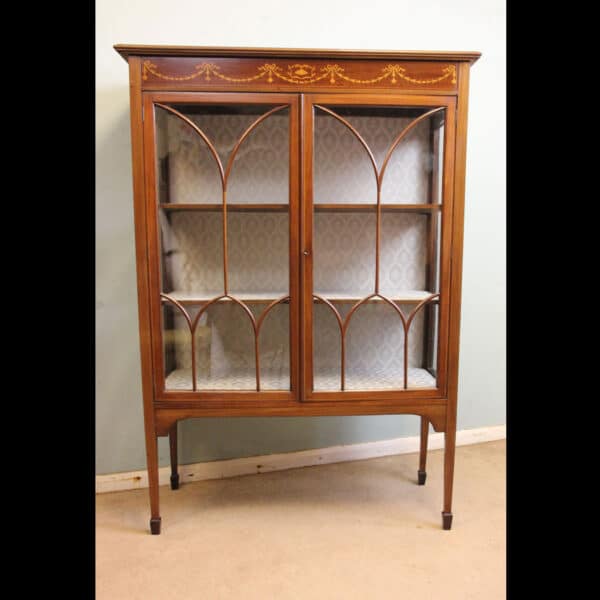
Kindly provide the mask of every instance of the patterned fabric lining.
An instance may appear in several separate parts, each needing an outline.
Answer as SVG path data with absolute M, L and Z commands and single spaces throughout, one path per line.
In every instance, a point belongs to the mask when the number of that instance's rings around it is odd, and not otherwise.
M 351 132 L 334 118 L 317 111 L 315 130 L 314 190 L 316 203 L 376 203 L 376 185 L 372 167 L 364 149 Z M 236 157 L 228 186 L 228 203 L 275 203 L 288 202 L 289 141 L 287 109 L 270 117 L 257 126 L 243 143 Z M 169 154 L 169 200 L 173 203 L 221 203 L 221 185 L 216 164 L 206 145 L 190 127 L 176 117 L 159 111 L 158 127 L 159 131 L 158 153 L 161 158 Z M 433 161 L 429 140 L 429 122 L 425 121 L 414 128 L 392 154 L 383 182 L 382 203 L 426 203 L 428 199 L 428 183 Z M 230 152 L 245 129 L 257 119 L 258 115 L 223 114 L 197 115 L 188 114 L 189 118 L 207 134 L 225 164 Z M 344 116 L 365 138 L 380 168 L 392 140 L 414 119 L 395 116 L 349 116 Z
M 346 390 L 402 390 L 404 384 L 402 372 L 374 371 L 369 373 L 351 372 L 346 373 Z M 197 383 L 198 390 L 254 390 L 256 385 L 254 372 L 244 371 L 218 378 L 198 378 Z M 261 390 L 290 390 L 289 374 L 264 370 L 261 373 Z M 408 389 L 432 388 L 436 387 L 436 380 L 426 369 L 408 368 Z M 340 378 L 339 371 L 315 372 L 314 381 L 314 390 L 319 391 L 333 391 L 340 390 Z M 169 374 L 166 379 L 166 390 L 191 390 L 192 375 L 190 369 L 177 369 Z

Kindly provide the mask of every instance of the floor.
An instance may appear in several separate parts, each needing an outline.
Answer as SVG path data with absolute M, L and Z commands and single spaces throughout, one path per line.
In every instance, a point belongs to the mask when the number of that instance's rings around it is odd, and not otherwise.
M 441 530 L 443 451 L 429 452 L 426 486 L 416 486 L 417 455 L 403 455 L 217 480 L 189 483 L 174 491 L 161 486 L 162 535 L 152 537 L 148 532 L 149 507 L 147 489 L 97 495 L 96 562 L 96 587 L 98 600 L 212 599 L 406 599 L 489 600 L 505 599 L 505 441 L 457 447 L 454 493 L 454 519 L 452 531 Z

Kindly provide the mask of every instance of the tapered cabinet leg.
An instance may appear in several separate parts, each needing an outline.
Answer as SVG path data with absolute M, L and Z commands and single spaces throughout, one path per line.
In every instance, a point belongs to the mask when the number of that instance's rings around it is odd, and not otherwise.
M 450 530 L 452 525 L 452 517 L 453 519 L 452 508 L 453 480 L 454 473 L 455 453 L 456 431 L 454 427 L 452 430 L 445 432 L 444 474 L 444 497 L 442 517 L 444 530 Z
M 169 430 L 169 437 L 170 455 L 171 471 L 170 482 L 172 491 L 179 488 L 178 459 L 177 421 L 175 422 Z
M 421 417 L 420 446 L 418 478 L 418 485 L 424 485 L 426 480 L 426 470 L 427 450 L 428 444 L 429 422 L 425 417 Z
M 147 436 L 146 442 L 147 464 L 151 513 L 150 525 L 151 533 L 155 535 L 160 534 L 161 526 L 161 520 L 159 506 L 159 485 L 158 462 L 158 455 L 157 438 L 155 435 Z

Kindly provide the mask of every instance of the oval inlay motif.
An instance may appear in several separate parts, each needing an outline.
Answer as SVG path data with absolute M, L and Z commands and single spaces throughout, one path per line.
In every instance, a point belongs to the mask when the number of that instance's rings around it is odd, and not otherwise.
M 302 80 L 311 79 L 315 77 L 316 71 L 315 67 L 307 64 L 293 64 L 288 67 L 288 77 L 298 80 Z

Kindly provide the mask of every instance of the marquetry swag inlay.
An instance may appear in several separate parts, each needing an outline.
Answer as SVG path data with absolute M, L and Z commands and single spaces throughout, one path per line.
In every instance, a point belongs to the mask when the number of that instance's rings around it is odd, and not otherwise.
M 382 68 L 379 76 L 369 79 L 360 79 L 352 77 L 346 73 L 346 69 L 337 64 L 328 64 L 320 68 L 311 65 L 295 63 L 283 66 L 273 63 L 266 63 L 258 67 L 256 74 L 245 77 L 236 77 L 222 73 L 219 65 L 204 62 L 196 65 L 191 74 L 175 76 L 160 72 L 157 65 L 146 59 L 143 63 L 142 78 L 147 81 L 149 73 L 161 79 L 169 81 L 187 81 L 204 77 L 204 81 L 211 81 L 211 77 L 234 83 L 245 83 L 266 78 L 267 83 L 273 83 L 276 79 L 295 84 L 304 84 L 315 83 L 329 78 L 329 83 L 334 84 L 337 79 L 357 84 L 367 85 L 374 84 L 387 80 L 394 84 L 402 80 L 415 84 L 425 85 L 437 83 L 450 78 L 452 84 L 456 84 L 456 68 L 453 64 L 442 67 L 440 76 L 427 79 L 419 79 L 411 77 L 407 74 L 405 68 L 397 64 L 388 64 Z

